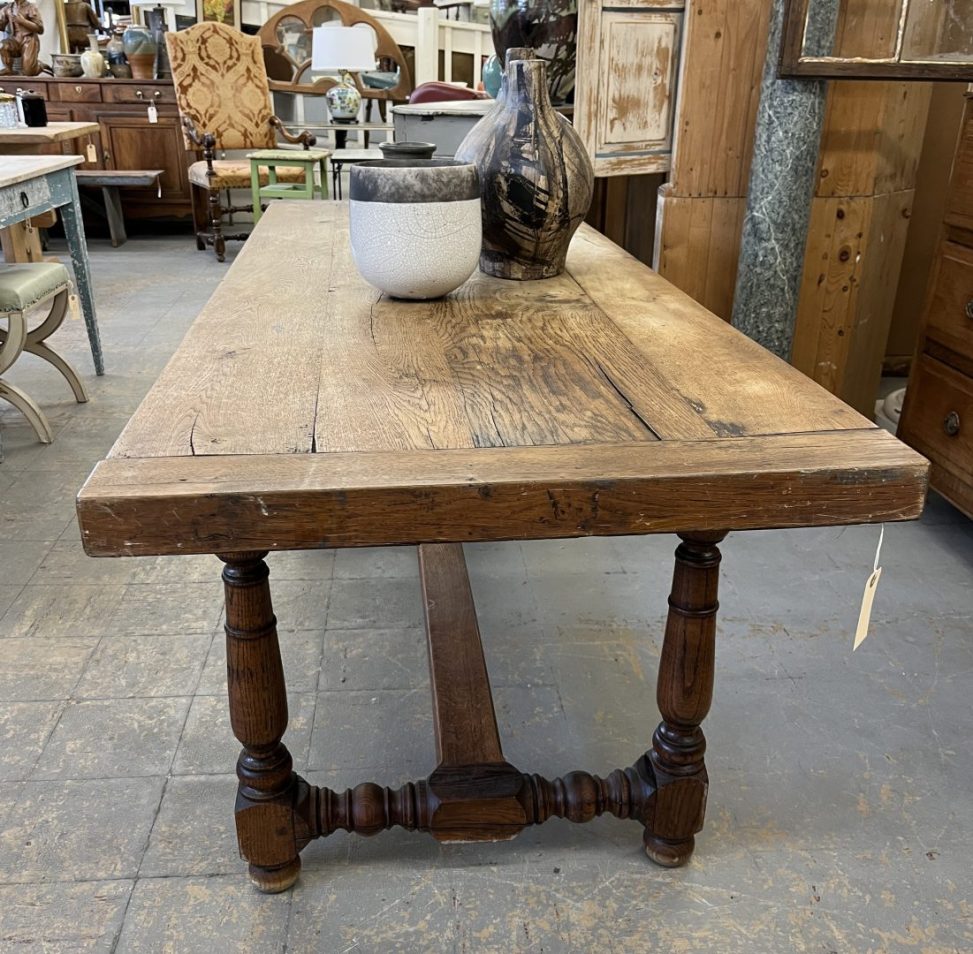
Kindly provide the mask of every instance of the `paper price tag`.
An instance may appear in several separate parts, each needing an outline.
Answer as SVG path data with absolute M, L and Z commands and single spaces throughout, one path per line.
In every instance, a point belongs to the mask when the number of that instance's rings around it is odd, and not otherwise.
M 73 320 L 80 320 L 80 311 L 79 302 L 77 294 L 72 292 L 69 296 L 68 302 L 70 317 Z
M 86 162 L 93 163 L 97 161 L 97 155 L 95 145 L 89 142 L 85 148 Z
M 866 582 L 853 644 L 853 652 L 857 649 L 868 635 L 870 619 L 875 595 L 882 571 L 879 561 L 882 544 L 884 537 L 884 524 L 881 529 L 873 566 L 873 570 Z
M 158 124 L 158 112 L 155 104 L 149 104 L 147 111 L 148 119 L 149 124 Z

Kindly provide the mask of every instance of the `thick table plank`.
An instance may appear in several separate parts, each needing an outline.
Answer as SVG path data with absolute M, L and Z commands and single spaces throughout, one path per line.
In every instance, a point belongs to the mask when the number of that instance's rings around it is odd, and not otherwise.
M 268 212 L 109 455 L 79 496 L 79 513 L 87 552 L 100 555 L 254 550 L 818 525 L 910 519 L 922 510 L 927 466 L 924 459 L 677 290 L 590 228 L 574 238 L 565 274 L 547 281 L 517 283 L 476 275 L 444 300 L 424 303 L 389 300 L 361 279 L 349 249 L 347 207 L 338 203 L 276 203 Z
M 882 429 L 720 440 L 557 447 L 233 457 L 110 459 L 99 464 L 78 496 L 78 508 L 85 548 L 92 555 L 136 555 L 464 541 L 825 525 L 912 519 L 922 511 L 927 469 L 926 461 Z

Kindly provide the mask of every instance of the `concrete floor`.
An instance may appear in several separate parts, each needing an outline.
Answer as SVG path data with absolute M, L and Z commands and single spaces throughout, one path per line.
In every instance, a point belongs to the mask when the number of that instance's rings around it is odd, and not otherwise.
M 72 499 L 94 463 L 103 456 L 226 269 L 186 238 L 91 244 L 108 375 L 94 379 L 80 322 L 68 322 L 51 341 L 82 370 L 93 394 L 88 406 L 75 405 L 57 374 L 27 355 L 9 375 L 42 401 L 57 432 L 53 446 L 39 445 L 13 410 L 1 410 L 6 452 L 0 475 L 0 951 L 343 952 L 954 952 L 973 950 L 973 844 L 971 523 L 936 497 L 919 523 L 887 527 L 873 634 L 853 656 L 850 639 L 878 536 L 877 527 L 738 534 L 726 540 L 716 698 L 706 726 L 711 787 L 708 821 L 691 866 L 671 872 L 652 866 L 641 853 L 638 827 L 606 817 L 582 827 L 555 820 L 506 844 L 442 847 L 426 836 L 394 831 L 368 840 L 339 835 L 305 849 L 303 877 L 291 894 L 264 898 L 249 888 L 232 833 L 235 745 L 226 715 L 219 565 L 214 558 L 91 560 L 82 553 Z M 602 773 L 634 761 L 655 727 L 654 683 L 674 539 L 662 537 L 471 546 L 468 553 L 507 756 L 518 767 L 554 776 L 579 767 Z M 300 771 L 335 788 L 367 779 L 397 785 L 432 768 L 433 746 L 414 551 L 392 550 L 279 554 L 270 561 L 292 705 L 289 744 Z

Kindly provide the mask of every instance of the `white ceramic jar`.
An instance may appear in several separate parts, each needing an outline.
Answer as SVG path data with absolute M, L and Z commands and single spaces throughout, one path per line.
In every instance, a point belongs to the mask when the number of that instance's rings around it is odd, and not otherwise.
M 357 268 L 367 281 L 393 297 L 424 300 L 441 297 L 464 283 L 477 266 L 482 234 L 479 181 L 475 166 L 450 160 L 383 160 L 350 167 L 350 245 Z

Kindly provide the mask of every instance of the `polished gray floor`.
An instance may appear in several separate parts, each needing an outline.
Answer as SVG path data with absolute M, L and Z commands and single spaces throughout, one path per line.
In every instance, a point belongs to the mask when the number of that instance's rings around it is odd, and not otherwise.
M 93 400 L 79 407 L 55 372 L 26 356 L 9 375 L 42 401 L 57 432 L 53 446 L 40 446 L 14 411 L 0 407 L 6 456 L 0 478 L 0 951 L 321 952 L 956 952 L 973 950 L 973 673 L 973 535 L 969 521 L 935 497 L 919 523 L 887 527 L 872 635 L 854 655 L 850 640 L 878 536 L 877 527 L 738 534 L 726 540 L 716 698 L 706 726 L 711 784 L 708 819 L 691 866 L 674 872 L 653 867 L 641 854 L 638 828 L 608 817 L 582 827 L 554 821 L 507 844 L 442 847 L 427 837 L 395 831 L 368 840 L 337 836 L 306 849 L 302 879 L 289 895 L 262 898 L 249 888 L 232 833 L 235 746 L 226 715 L 218 561 L 212 558 L 93 560 L 82 554 L 72 500 L 91 467 L 107 450 L 226 269 L 182 238 L 133 240 L 120 249 L 92 242 L 92 261 L 108 374 L 95 380 L 80 322 L 68 322 L 52 340 L 86 376 Z M 580 767 L 601 773 L 630 763 L 648 743 L 656 720 L 654 685 L 674 539 L 665 537 L 470 546 L 468 554 L 507 755 L 522 769 L 555 775 Z M 415 553 L 394 550 L 281 554 L 270 559 L 291 701 L 290 745 L 298 767 L 316 782 L 342 787 L 367 779 L 395 785 L 428 772 L 433 756 Z

